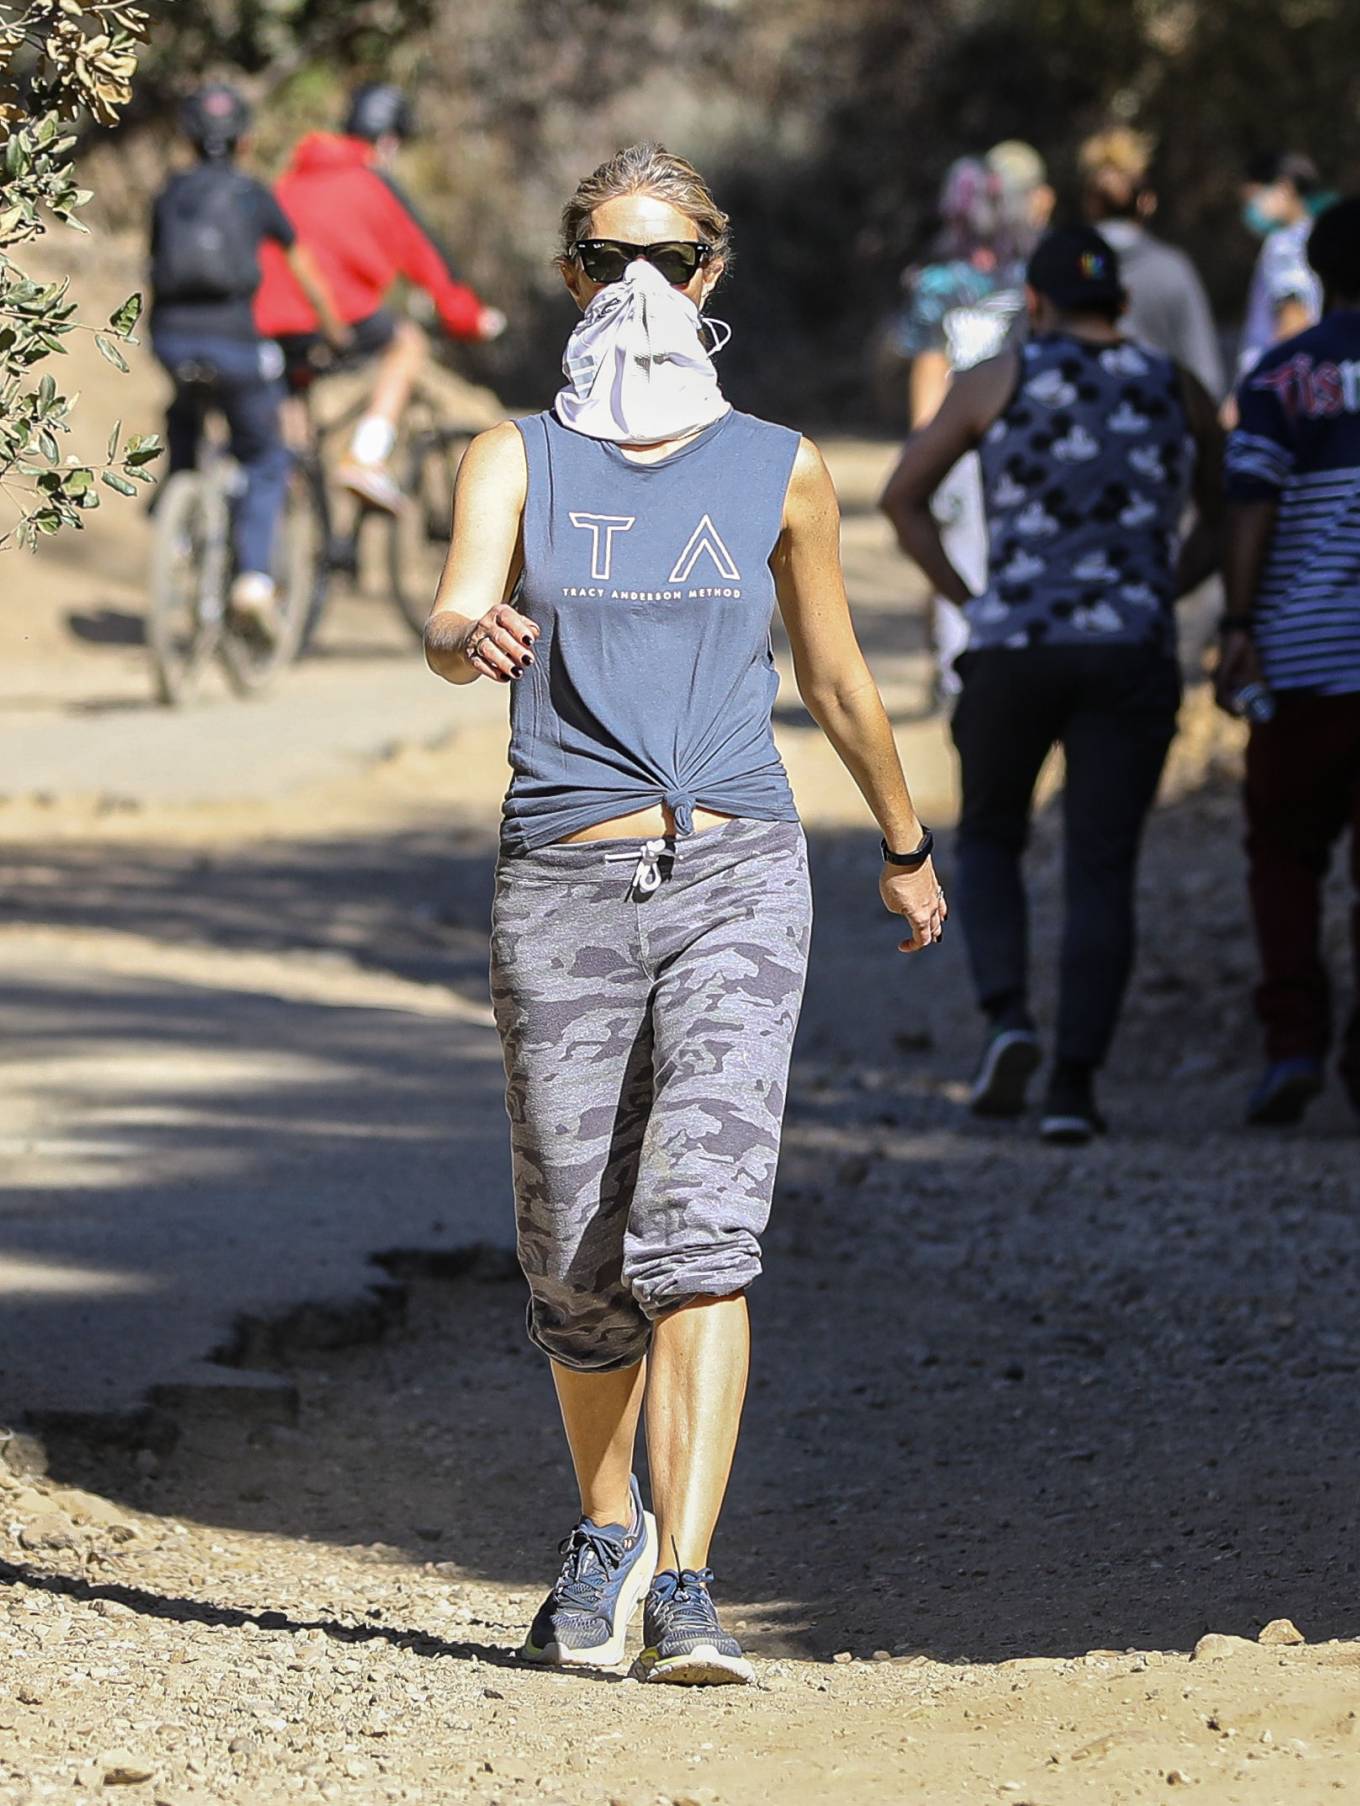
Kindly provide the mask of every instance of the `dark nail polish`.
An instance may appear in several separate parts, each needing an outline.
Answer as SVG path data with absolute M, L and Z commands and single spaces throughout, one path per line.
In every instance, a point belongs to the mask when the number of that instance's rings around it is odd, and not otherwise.
M 525 655 L 523 662 L 525 666 L 531 665 L 535 662 L 532 653 Z
M 532 637 L 528 635 L 524 635 L 522 638 L 522 642 L 527 648 L 533 645 Z
M 516 666 L 509 675 L 513 679 L 518 679 L 522 674 L 522 668 Z

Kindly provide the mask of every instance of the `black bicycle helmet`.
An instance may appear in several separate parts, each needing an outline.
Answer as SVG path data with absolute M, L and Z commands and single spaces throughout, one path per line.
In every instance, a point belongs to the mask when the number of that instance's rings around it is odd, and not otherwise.
M 210 83 L 198 89 L 183 102 L 180 115 L 182 129 L 191 142 L 207 157 L 224 156 L 230 153 L 249 127 L 251 116 L 250 108 L 240 94 L 226 83 Z
M 352 96 L 344 130 L 347 135 L 373 142 L 384 136 L 393 135 L 405 139 L 414 135 L 413 111 L 407 95 L 397 85 L 380 83 L 362 85 Z

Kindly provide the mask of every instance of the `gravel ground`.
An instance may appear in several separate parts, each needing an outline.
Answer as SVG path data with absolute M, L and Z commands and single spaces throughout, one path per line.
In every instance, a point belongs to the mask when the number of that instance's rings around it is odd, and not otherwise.
M 12 1681 L 0 1713 L 0 1803 L 78 1799 L 116 1785 L 143 1799 L 570 1802 L 890 1800 L 1132 1803 L 1186 1787 L 1221 1805 L 1360 1797 L 1355 1451 L 1360 1174 L 1353 1120 L 1340 1096 L 1326 1098 L 1303 1133 L 1251 1139 L 1236 1126 L 1254 1055 L 1234 797 L 1216 767 L 1233 753 L 1196 705 L 1151 836 L 1143 885 L 1148 944 L 1105 1095 L 1114 1133 L 1088 1151 L 1045 1150 L 1032 1127 L 978 1126 L 961 1107 L 973 1036 L 956 937 L 934 964 L 892 960 L 856 837 L 812 824 L 819 923 L 767 1275 L 753 1296 L 758 1354 L 746 1437 L 716 1557 L 723 1603 L 760 1663 L 757 1689 L 679 1696 L 624 1680 L 525 1673 L 511 1658 L 573 1511 L 546 1374 L 522 1337 L 520 1285 L 494 1250 L 459 1272 L 398 1263 L 385 1337 L 335 1349 L 306 1317 L 243 1339 L 249 1366 L 275 1365 L 296 1387 L 297 1415 L 205 1403 L 125 1447 L 54 1438 L 46 1476 L 18 1438 L 0 1468 L 0 1658 Z M 404 943 L 410 862 L 365 896 L 372 948 L 392 970 L 428 978 L 430 922 Z M 486 891 L 474 859 L 441 868 L 432 844 L 422 853 L 460 948 Z M 1035 837 L 1036 921 L 1049 921 L 1060 867 L 1051 812 Z M 253 930 L 225 881 L 213 892 L 213 939 L 240 948 Z M 81 841 L 33 850 L 49 893 L 59 862 L 91 858 Z M 1044 995 L 1052 938 L 1041 927 L 1037 956 Z M 309 916 L 303 952 L 313 960 L 324 916 Z

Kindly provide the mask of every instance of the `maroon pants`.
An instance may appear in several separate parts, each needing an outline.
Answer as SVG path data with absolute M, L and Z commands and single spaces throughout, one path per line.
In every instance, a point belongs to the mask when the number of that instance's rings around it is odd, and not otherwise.
M 1350 829 L 1350 864 L 1355 886 L 1351 918 L 1357 998 L 1345 1034 L 1347 1067 L 1360 1060 L 1360 693 L 1332 696 L 1285 691 L 1278 694 L 1275 719 L 1252 729 L 1247 756 L 1245 793 L 1250 896 L 1262 967 L 1256 1001 L 1270 1059 L 1326 1054 L 1333 1032 L 1330 985 L 1321 950 L 1322 885 L 1335 843 Z

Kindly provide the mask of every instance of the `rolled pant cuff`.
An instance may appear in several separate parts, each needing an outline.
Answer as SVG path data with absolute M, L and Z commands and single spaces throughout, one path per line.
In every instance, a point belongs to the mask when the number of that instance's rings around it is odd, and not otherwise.
M 744 1257 L 700 1270 L 680 1270 L 651 1285 L 632 1280 L 633 1298 L 652 1322 L 699 1300 L 715 1300 L 744 1293 L 762 1273 L 760 1258 Z
M 622 1345 L 601 1346 L 597 1333 L 575 1337 L 570 1332 L 546 1333 L 537 1328 L 531 1306 L 528 1316 L 527 1331 L 530 1342 L 559 1366 L 578 1372 L 612 1373 L 634 1367 L 647 1357 L 651 1338 L 650 1325 L 646 1326 L 635 1342 Z

